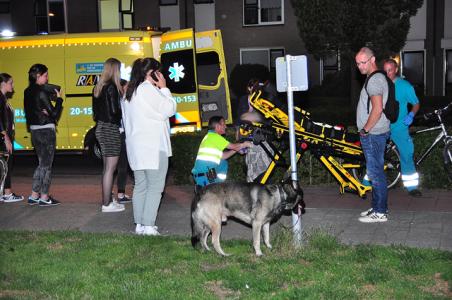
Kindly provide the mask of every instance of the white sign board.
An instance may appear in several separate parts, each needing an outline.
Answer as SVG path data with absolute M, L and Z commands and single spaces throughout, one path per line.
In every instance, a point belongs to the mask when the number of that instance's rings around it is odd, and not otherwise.
M 292 91 L 304 91 L 308 90 L 308 83 L 307 62 L 307 58 L 304 54 L 299 56 L 291 56 L 291 63 L 290 67 L 291 71 L 291 81 Z M 287 82 L 287 70 L 286 61 L 285 57 L 278 57 L 276 60 L 276 70 L 277 88 L 278 92 L 287 92 L 288 83 Z

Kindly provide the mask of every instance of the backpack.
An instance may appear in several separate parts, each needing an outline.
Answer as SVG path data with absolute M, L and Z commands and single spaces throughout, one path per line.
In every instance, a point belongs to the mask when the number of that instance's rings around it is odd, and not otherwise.
M 394 123 L 397 121 L 399 113 L 399 102 L 396 100 L 395 95 L 395 86 L 392 80 L 388 77 L 384 71 L 378 70 L 369 75 L 366 80 L 364 87 L 367 94 L 367 85 L 370 78 L 375 74 L 380 73 L 384 75 L 386 79 L 388 86 L 388 98 L 386 104 L 384 105 L 383 112 L 388 120 L 392 123 Z M 370 95 L 369 97 L 368 95 L 367 108 L 367 113 L 369 114 Z

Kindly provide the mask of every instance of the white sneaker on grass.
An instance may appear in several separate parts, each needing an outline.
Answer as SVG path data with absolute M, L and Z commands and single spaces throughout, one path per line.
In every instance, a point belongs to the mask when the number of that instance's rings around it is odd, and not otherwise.
M 102 205 L 102 212 L 120 212 L 125 210 L 124 206 L 120 207 L 117 206 L 113 203 L 115 202 L 110 202 L 110 204 L 108 206 Z
M 135 234 L 139 235 L 143 235 L 144 233 L 144 226 L 140 224 L 136 224 L 135 233 Z
M 160 233 L 157 231 L 158 227 L 156 226 L 146 226 L 145 224 L 144 229 L 142 234 L 144 235 L 151 236 L 160 236 Z
M 386 214 L 382 213 L 379 213 L 373 212 L 366 216 L 364 216 L 359 218 L 359 221 L 363 223 L 371 223 L 382 222 L 386 222 L 388 219 Z

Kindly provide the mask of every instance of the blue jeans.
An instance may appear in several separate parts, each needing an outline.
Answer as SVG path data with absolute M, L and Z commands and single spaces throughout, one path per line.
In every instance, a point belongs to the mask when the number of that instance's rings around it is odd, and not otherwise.
M 386 176 L 384 170 L 384 156 L 386 144 L 391 132 L 384 133 L 376 135 L 370 134 L 360 137 L 361 145 L 366 161 L 367 174 L 372 184 L 372 207 L 375 212 L 380 213 L 387 213 L 387 202 L 388 194 Z

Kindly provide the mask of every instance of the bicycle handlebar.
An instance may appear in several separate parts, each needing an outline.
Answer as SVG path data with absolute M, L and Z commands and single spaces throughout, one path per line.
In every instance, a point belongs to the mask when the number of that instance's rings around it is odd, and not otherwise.
M 425 120 L 429 120 L 432 116 L 437 115 L 441 115 L 443 114 L 451 108 L 452 108 L 452 102 L 450 103 L 444 107 L 439 109 L 434 110 L 434 112 L 428 113 L 423 114 L 423 116 Z

